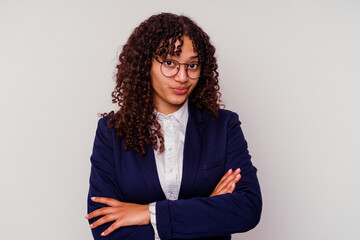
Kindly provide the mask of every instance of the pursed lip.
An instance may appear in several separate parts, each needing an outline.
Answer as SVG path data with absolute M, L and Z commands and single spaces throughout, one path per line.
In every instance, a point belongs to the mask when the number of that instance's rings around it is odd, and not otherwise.
M 173 91 L 177 94 L 183 94 L 187 93 L 187 92 L 189 89 L 189 87 L 180 87 L 178 88 L 172 88 Z

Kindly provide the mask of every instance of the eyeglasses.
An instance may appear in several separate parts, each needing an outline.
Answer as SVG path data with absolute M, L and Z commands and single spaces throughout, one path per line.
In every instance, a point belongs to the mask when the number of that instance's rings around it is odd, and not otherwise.
M 200 78 L 201 72 L 201 68 L 200 64 L 196 61 L 188 63 L 189 64 L 183 63 L 179 63 L 178 61 L 171 59 L 167 59 L 161 62 L 155 57 L 153 58 L 157 59 L 155 60 L 161 64 L 160 69 L 162 73 L 164 76 L 169 78 L 174 76 L 179 72 L 180 68 L 181 65 L 185 65 L 185 69 L 188 77 L 191 79 L 195 80 Z

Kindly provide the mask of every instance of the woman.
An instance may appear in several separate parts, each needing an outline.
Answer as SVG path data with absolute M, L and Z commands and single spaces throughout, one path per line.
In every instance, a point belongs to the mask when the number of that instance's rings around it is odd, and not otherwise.
M 99 121 L 91 160 L 92 164 L 88 202 L 88 218 L 95 239 L 195 239 L 231 239 L 231 233 L 248 231 L 257 225 L 261 214 L 262 201 L 255 167 L 253 167 L 237 114 L 220 108 L 220 98 L 215 48 L 211 45 L 208 35 L 189 18 L 167 13 L 152 16 L 136 28 L 124 46 L 117 65 L 116 86 L 112 94 L 114 103 L 118 103 L 120 110 L 106 114 Z

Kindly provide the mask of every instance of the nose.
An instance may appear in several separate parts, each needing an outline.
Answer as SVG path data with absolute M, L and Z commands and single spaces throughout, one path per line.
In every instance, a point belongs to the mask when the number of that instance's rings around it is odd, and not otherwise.
M 180 68 L 178 73 L 175 76 L 175 80 L 179 82 L 184 83 L 188 81 L 186 66 L 187 65 L 180 65 L 179 68 Z

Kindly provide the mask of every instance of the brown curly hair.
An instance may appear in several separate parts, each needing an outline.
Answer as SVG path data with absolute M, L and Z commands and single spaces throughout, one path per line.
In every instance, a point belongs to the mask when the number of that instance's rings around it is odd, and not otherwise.
M 153 93 L 150 78 L 150 71 L 152 64 L 152 57 L 157 56 L 164 58 L 168 55 L 179 55 L 181 51 L 182 39 L 185 36 L 189 37 L 193 43 L 194 51 L 198 53 L 199 61 L 201 65 L 201 76 L 195 88 L 189 97 L 189 101 L 196 107 L 200 109 L 206 109 L 208 114 L 216 118 L 220 107 L 220 95 L 218 81 L 217 63 L 215 56 L 215 48 L 210 42 L 209 36 L 189 18 L 185 16 L 180 16 L 169 13 L 163 13 L 153 16 L 141 23 L 133 32 L 124 46 L 119 58 L 119 62 L 117 66 L 116 81 L 116 86 L 112 94 L 112 102 L 118 104 L 120 110 L 101 114 L 101 116 L 111 115 L 107 123 L 108 128 L 114 127 L 117 135 L 121 138 L 125 140 L 125 150 L 133 150 L 137 151 L 142 155 L 146 155 L 146 146 L 151 145 L 154 150 L 164 151 L 164 138 L 154 110 Z M 175 42 L 180 41 L 180 45 L 175 49 Z

